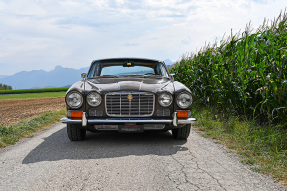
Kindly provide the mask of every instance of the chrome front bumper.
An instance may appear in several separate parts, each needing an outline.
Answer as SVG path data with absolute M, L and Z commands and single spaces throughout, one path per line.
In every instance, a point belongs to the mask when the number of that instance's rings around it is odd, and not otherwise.
M 84 111 L 82 119 L 70 119 L 66 117 L 62 118 L 61 121 L 62 123 L 71 124 L 82 124 L 82 126 L 87 126 L 87 124 L 107 123 L 111 124 L 112 123 L 140 123 L 147 124 L 145 123 L 160 124 L 173 124 L 173 126 L 177 126 L 179 124 L 190 124 L 194 123 L 197 119 L 196 118 L 178 119 L 177 114 L 177 112 L 174 112 L 173 117 L 173 119 L 152 119 L 148 118 L 140 119 L 142 118 L 136 119 L 133 118 L 129 119 L 112 118 L 100 119 L 88 119 L 86 118 L 86 114 Z

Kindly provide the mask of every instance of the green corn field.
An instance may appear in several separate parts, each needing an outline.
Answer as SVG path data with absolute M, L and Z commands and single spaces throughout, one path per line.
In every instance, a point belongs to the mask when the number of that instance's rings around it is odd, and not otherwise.
M 231 114 L 245 119 L 254 120 L 262 124 L 279 124 L 286 128 L 287 124 L 287 27 L 287 13 L 280 14 L 278 18 L 270 22 L 266 21 L 256 30 L 252 30 L 249 23 L 244 31 L 236 34 L 232 34 L 219 43 L 210 44 L 201 49 L 198 53 L 184 56 L 171 68 L 171 72 L 176 74 L 174 79 L 182 82 L 190 88 L 193 93 L 194 101 L 198 106 L 215 107 L 222 114 Z

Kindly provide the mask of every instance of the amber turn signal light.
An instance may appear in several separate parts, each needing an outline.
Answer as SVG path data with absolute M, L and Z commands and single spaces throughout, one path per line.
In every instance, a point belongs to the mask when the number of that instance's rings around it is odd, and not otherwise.
M 188 117 L 188 110 L 177 110 L 177 117 L 181 118 L 179 117 L 181 117 L 185 118 Z
M 71 113 L 71 118 L 82 118 L 83 114 L 83 112 L 81 111 L 70 111 Z

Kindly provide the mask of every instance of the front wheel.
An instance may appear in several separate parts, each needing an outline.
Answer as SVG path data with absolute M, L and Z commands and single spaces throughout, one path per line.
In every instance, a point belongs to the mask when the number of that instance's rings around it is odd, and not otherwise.
M 191 128 L 191 124 L 188 124 L 182 127 L 177 129 L 173 129 L 172 132 L 173 137 L 177 139 L 187 139 L 190 133 Z
M 81 126 L 73 124 L 67 124 L 67 130 L 68 138 L 72 141 L 80 141 L 84 139 L 86 135 L 86 129 L 81 129 Z

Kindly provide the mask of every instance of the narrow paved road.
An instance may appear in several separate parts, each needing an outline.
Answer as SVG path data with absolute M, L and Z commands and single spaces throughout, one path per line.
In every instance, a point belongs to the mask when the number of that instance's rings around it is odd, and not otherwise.
M 240 163 L 239 159 L 235 157 L 220 145 L 202 137 L 194 131 L 187 141 L 174 140 L 170 133 L 152 133 L 134 134 L 100 133 L 96 134 L 88 133 L 86 141 L 80 142 L 70 142 L 66 136 L 66 130 L 62 124 L 58 124 L 32 138 L 25 140 L 16 145 L 0 151 L 0 190 L 106 190 L 186 190 L 253 190 L 287 190 L 272 179 L 264 175 L 253 172 L 246 166 Z

